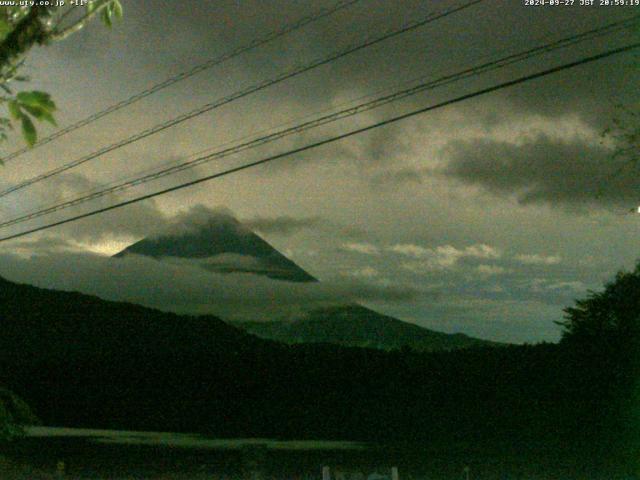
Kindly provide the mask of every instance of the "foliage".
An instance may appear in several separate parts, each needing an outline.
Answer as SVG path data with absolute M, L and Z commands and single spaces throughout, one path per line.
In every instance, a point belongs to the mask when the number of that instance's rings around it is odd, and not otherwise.
M 618 146 L 614 154 L 614 158 L 619 156 L 635 166 L 640 159 L 640 111 L 637 105 L 632 107 L 628 107 L 622 104 L 616 106 L 619 113 L 613 120 L 612 125 L 603 132 L 603 138 L 611 140 Z
M 603 345 L 618 350 L 626 346 L 630 348 L 638 346 L 638 340 L 640 336 L 640 261 L 632 272 L 619 272 L 613 281 L 606 284 L 604 290 L 600 292 L 590 292 L 587 298 L 577 300 L 574 307 L 565 308 L 565 320 L 559 323 L 563 328 L 563 340 L 567 342 L 572 341 L 577 341 Z
M 0 103 L 6 106 L 9 115 L 0 117 L 0 142 L 8 139 L 8 132 L 15 124 L 19 125 L 26 143 L 31 146 L 37 142 L 37 132 L 33 121 L 44 121 L 55 125 L 53 114 L 56 108 L 55 104 L 47 93 L 36 91 L 25 91 L 15 94 L 12 87 L 13 83 L 29 81 L 27 77 L 18 74 L 24 63 L 24 58 L 31 48 L 63 39 L 83 28 L 94 16 L 99 15 L 104 23 L 110 27 L 114 19 L 119 19 L 122 15 L 122 7 L 119 0 L 89 0 L 84 10 L 72 5 L 61 7 L 36 5 L 26 6 L 0 6 L 0 88 L 4 91 L 4 95 L 0 96 Z
M 16 437 L 20 436 L 24 433 L 23 429 L 24 425 L 33 425 L 38 423 L 38 420 L 29 408 L 27 404 L 7 389 L 0 388 L 0 442 L 10 440 Z
M 564 329 L 561 344 L 577 354 L 574 358 L 580 358 L 581 367 L 585 370 L 583 381 L 588 382 L 604 401 L 601 415 L 603 419 L 602 430 L 611 446 L 617 443 L 619 450 L 635 461 L 640 473 L 640 395 L 640 261 L 631 272 L 620 271 L 600 292 L 589 292 L 587 297 L 576 301 L 574 306 L 565 309 L 565 320 L 559 323 Z
M 34 407 L 46 424 L 85 427 L 189 432 L 198 431 L 221 437 L 260 437 L 332 439 L 417 443 L 446 450 L 463 442 L 470 445 L 501 444 L 550 447 L 558 459 L 573 447 L 583 463 L 606 469 L 608 464 L 625 472 L 640 453 L 637 431 L 629 385 L 635 377 L 627 358 L 612 343 L 625 340 L 619 330 L 626 332 L 639 310 L 640 269 L 618 275 L 601 293 L 593 293 L 568 311 L 565 339 L 559 344 L 550 344 L 473 348 L 448 352 L 387 351 L 322 344 L 287 345 L 256 338 L 213 317 L 180 316 L 125 303 L 110 302 L 77 293 L 46 290 L 0 280 L 0 315 L 4 328 L 0 340 L 0 380 Z M 614 478 L 604 475 L 585 475 L 584 478 Z
M 640 110 L 637 104 L 630 107 L 623 104 L 616 105 L 617 115 L 613 118 L 611 126 L 605 129 L 602 134 L 601 144 L 613 146 L 612 160 L 620 165 L 612 174 L 610 179 L 619 176 L 628 168 L 637 168 L 640 161 Z M 601 185 L 597 195 L 600 196 L 605 185 Z M 636 206 L 631 211 L 636 212 Z

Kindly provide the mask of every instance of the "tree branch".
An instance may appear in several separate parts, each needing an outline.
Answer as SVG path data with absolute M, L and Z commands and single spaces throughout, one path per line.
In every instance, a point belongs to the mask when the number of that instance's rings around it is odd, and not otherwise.
M 0 44 L 0 73 L 4 70 L 36 44 L 41 45 L 45 43 L 49 40 L 49 32 L 44 20 L 50 17 L 53 7 L 45 6 L 33 6 L 28 13 L 7 36 Z
M 61 40 L 78 31 L 82 29 L 88 21 L 96 15 L 103 9 L 107 7 L 111 0 L 100 0 L 98 5 L 91 11 L 86 13 L 74 23 L 60 31 L 55 31 L 55 30 L 51 33 L 49 38 L 53 40 Z

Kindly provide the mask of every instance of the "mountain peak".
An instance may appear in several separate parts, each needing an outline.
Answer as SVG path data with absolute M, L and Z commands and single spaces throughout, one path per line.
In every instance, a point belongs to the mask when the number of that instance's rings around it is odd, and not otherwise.
M 170 257 L 208 261 L 200 265 L 209 270 L 221 273 L 249 273 L 261 275 L 280 280 L 299 282 L 316 281 L 313 277 L 274 248 L 267 242 L 238 221 L 231 211 L 220 209 L 212 210 L 199 206 L 179 216 L 166 230 L 136 242 L 114 256 L 122 257 L 128 254 L 134 254 L 158 258 Z
M 147 238 L 164 237 L 179 237 L 196 235 L 219 229 L 225 229 L 233 232 L 238 235 L 248 234 L 252 233 L 247 227 L 243 225 L 229 209 L 223 208 L 210 209 L 201 205 L 197 205 L 186 212 L 179 214 L 172 220 L 170 224 Z

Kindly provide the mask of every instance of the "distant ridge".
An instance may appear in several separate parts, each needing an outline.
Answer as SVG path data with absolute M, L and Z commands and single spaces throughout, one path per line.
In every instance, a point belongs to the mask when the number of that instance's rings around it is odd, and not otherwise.
M 471 337 L 464 334 L 448 334 L 434 331 L 387 316 L 358 305 L 329 307 L 313 310 L 307 317 L 296 321 L 248 322 L 233 322 L 234 325 L 260 337 L 290 344 L 305 343 L 329 343 L 345 346 L 393 350 L 407 348 L 419 351 L 439 351 L 492 345 L 497 346 L 501 344 Z

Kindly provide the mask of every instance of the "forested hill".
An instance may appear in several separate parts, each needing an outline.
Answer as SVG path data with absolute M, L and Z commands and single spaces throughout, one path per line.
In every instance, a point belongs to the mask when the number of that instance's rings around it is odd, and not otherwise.
M 0 383 L 24 399 L 46 425 L 172 431 L 198 431 L 220 436 L 243 437 L 318 438 L 399 441 L 438 443 L 460 441 L 587 442 L 594 446 L 610 430 L 618 436 L 628 423 L 610 412 L 618 397 L 619 376 L 610 376 L 618 364 L 598 350 L 550 344 L 473 349 L 425 354 L 408 351 L 389 352 L 324 344 L 290 346 L 256 338 L 213 317 L 192 317 L 169 314 L 131 304 L 110 302 L 81 294 L 45 290 L 0 280 Z
M 27 359 L 83 361 L 98 358 L 136 354 L 154 355 L 170 353 L 196 355 L 208 353 L 214 350 L 225 351 L 242 345 L 248 348 L 262 341 L 232 326 L 213 316 L 189 316 L 163 312 L 129 303 L 106 301 L 96 297 L 75 292 L 55 291 L 10 282 L 0 277 L 0 317 L 2 324 L 0 336 L 0 359 Z
M 390 317 L 358 305 L 319 308 L 309 312 L 304 318 L 293 321 L 235 322 L 234 325 L 260 337 L 290 344 L 307 343 L 330 343 L 338 345 L 391 350 L 406 348 L 427 352 L 431 351 L 452 350 L 473 347 L 505 345 L 495 342 L 487 341 L 461 334 L 448 334 L 431 330 Z

